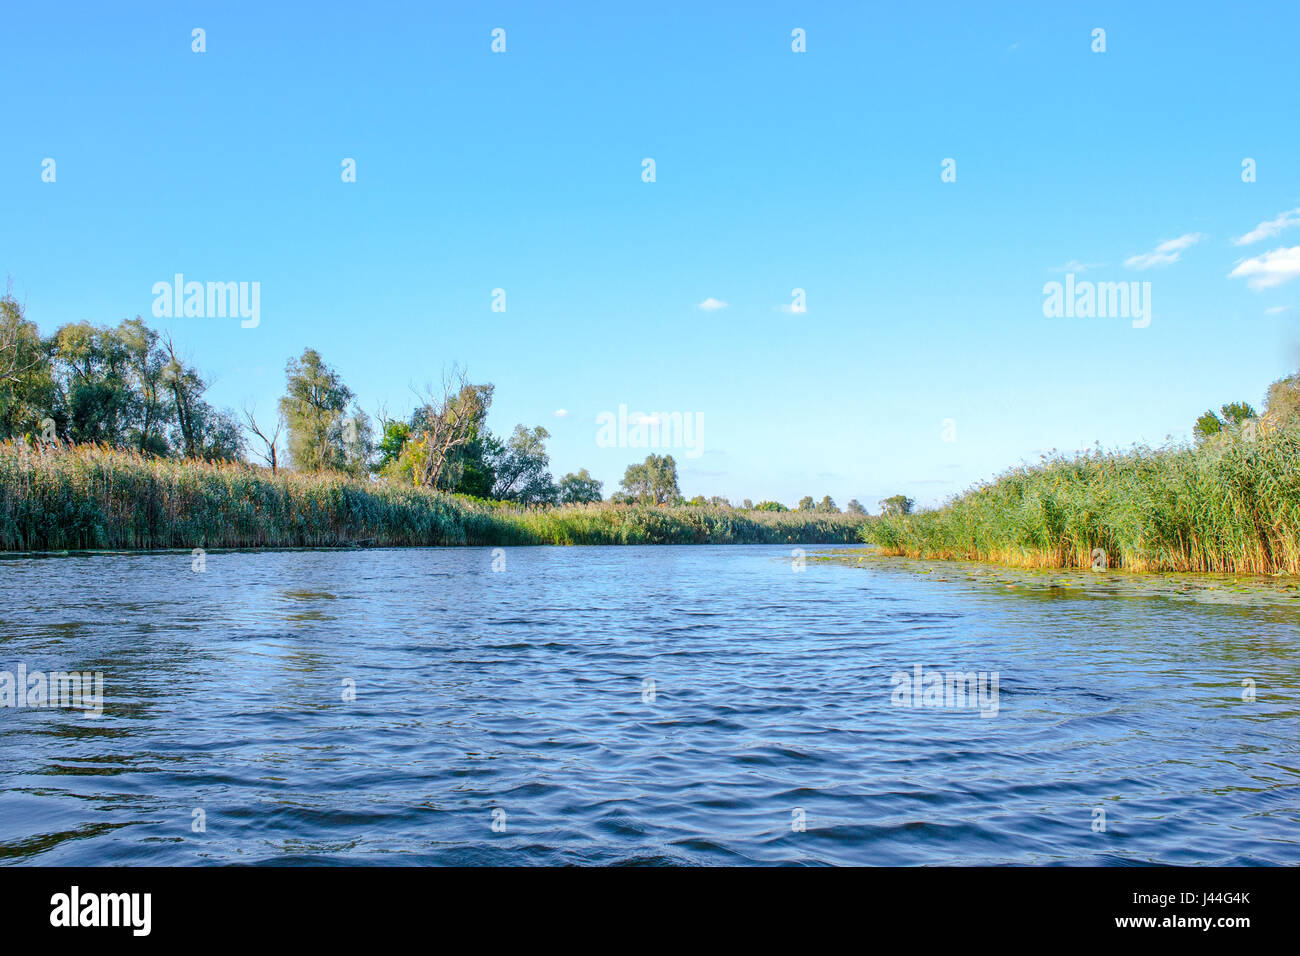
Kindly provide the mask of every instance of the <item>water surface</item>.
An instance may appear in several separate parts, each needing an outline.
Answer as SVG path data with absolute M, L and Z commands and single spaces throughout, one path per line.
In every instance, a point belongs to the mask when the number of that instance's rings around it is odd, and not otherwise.
M 0 669 L 103 671 L 105 713 L 96 720 L 67 710 L 0 708 L 0 862 L 50 864 L 360 863 L 377 864 L 681 864 L 1300 863 L 1300 614 L 1288 607 L 1219 605 L 1077 588 L 1018 590 L 880 565 L 796 564 L 788 547 L 688 546 L 263 552 L 208 554 L 201 574 L 186 554 L 0 558 Z M 998 673 L 997 715 L 966 707 L 898 707 L 892 676 L 916 668 Z M 1243 701 L 1243 679 L 1254 681 L 1257 701 Z

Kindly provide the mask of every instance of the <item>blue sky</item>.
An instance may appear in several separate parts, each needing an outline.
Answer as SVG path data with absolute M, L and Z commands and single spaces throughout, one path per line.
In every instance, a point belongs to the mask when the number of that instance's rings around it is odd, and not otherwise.
M 1300 92 L 1294 77 L 1297 4 L 849 4 L 369 3 L 356 6 L 173 3 L 19 5 L 8 10 L 1 42 L 6 134 L 0 157 L 0 267 L 44 332 L 77 319 L 114 324 L 137 313 L 173 336 L 212 379 L 216 404 L 273 409 L 287 359 L 310 344 L 338 369 L 369 411 L 408 412 L 417 388 L 457 361 L 497 387 L 491 427 L 544 424 L 556 474 L 586 466 L 611 490 L 642 449 L 597 447 L 596 415 L 619 408 L 699 414 L 705 454 L 679 463 L 683 492 L 794 501 L 805 493 L 867 503 L 900 491 L 930 504 L 1043 451 L 1186 437 L 1199 412 L 1237 398 L 1259 404 L 1267 384 L 1300 364 L 1300 227 L 1279 216 L 1300 207 Z M 1043 286 L 1070 271 L 1080 280 L 1151 282 L 1151 325 L 1137 329 L 1125 318 L 1045 318 Z M 153 318 L 152 285 L 181 272 L 190 280 L 260 282 L 260 326 L 219 318 Z M 341 182 L 342 159 L 356 159 L 357 182 Z M 492 29 L 506 30 L 506 53 L 491 52 Z M 193 28 L 206 30 L 206 53 L 191 52 Z M 806 312 L 789 311 L 794 288 L 806 290 Z M 494 288 L 506 289 L 506 312 L 490 310 Z M 56 160 L 56 182 L 41 182 L 43 159 Z M 806 31 L 806 53 L 792 52 L 792 29 Z M 1256 160 L 1256 182 L 1242 182 L 1242 159 Z M 956 182 L 940 181 L 944 159 L 956 160 Z M 1105 29 L 1106 52 L 1092 52 L 1094 28 Z M 641 180 L 645 157 L 655 159 L 656 182 Z

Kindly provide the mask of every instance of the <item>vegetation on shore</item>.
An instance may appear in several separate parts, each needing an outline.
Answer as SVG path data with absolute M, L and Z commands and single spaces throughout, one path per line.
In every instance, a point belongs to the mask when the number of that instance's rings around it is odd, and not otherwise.
M 583 468 L 557 479 L 551 475 L 546 428 L 518 425 L 503 439 L 486 425 L 496 386 L 471 382 L 459 367 L 417 394 L 417 404 L 405 417 L 391 417 L 381 408 L 374 419 L 362 410 L 356 395 L 316 350 L 307 348 L 285 365 L 285 389 L 272 418 L 260 421 L 250 407 L 239 415 L 208 403 L 209 378 L 184 360 L 168 335 L 160 335 L 137 317 L 111 327 L 83 322 L 65 325 L 45 337 L 11 293 L 0 296 L 0 440 L 48 450 L 89 445 L 139 454 L 156 474 L 187 474 L 196 460 L 216 464 L 265 463 L 274 477 L 288 467 L 298 474 L 285 486 L 299 491 L 332 486 L 341 474 L 363 482 L 370 477 L 385 489 L 362 484 L 382 499 L 426 500 L 408 492 L 420 490 L 509 503 L 517 508 L 602 503 L 602 483 Z M 686 504 L 720 509 L 720 513 L 788 510 L 773 500 L 734 508 L 726 498 L 683 497 L 673 456 L 651 454 L 642 462 L 629 465 L 611 503 L 668 507 Z M 642 420 L 629 433 L 629 447 L 676 447 L 655 424 Z M 840 514 L 829 495 L 816 504 L 807 495 L 798 510 Z M 769 521 L 751 517 L 755 526 L 817 526 L 817 520 Z M 564 537 L 577 512 L 567 512 L 567 518 L 546 535 Z M 847 511 L 865 516 L 862 505 L 850 500 Z
M 183 359 L 171 341 L 135 318 L 112 327 L 76 322 L 43 337 L 12 295 L 0 296 L 0 550 L 441 545 L 698 543 L 873 543 L 886 555 L 988 561 L 1020 566 L 1300 575 L 1300 372 L 1271 386 L 1262 417 L 1246 402 L 1229 403 L 1196 419 L 1192 443 L 1053 458 L 1038 466 L 1014 469 L 933 509 L 914 513 L 914 501 L 901 494 L 884 499 L 875 519 L 854 499 L 842 514 L 832 498 L 805 496 L 793 510 L 771 500 L 734 507 L 725 498 L 684 497 L 673 456 L 652 454 L 629 467 L 609 500 L 586 468 L 557 479 L 551 475 L 545 427 L 518 425 L 503 439 L 486 427 L 495 386 L 471 382 L 457 369 L 420 393 L 416 407 L 403 417 L 367 416 L 340 375 L 309 347 L 286 364 L 285 392 L 268 424 L 209 404 L 207 378 Z
M 954 498 L 939 509 L 910 513 L 900 511 L 867 520 L 860 537 L 890 555 L 997 562 L 1022 567 L 1090 568 L 1115 567 L 1138 571 L 1224 572 L 1242 574 L 1300 574 L 1300 372 L 1271 386 L 1263 417 L 1242 402 L 1225 406 L 1222 419 L 1208 411 L 1197 423 L 1195 444 L 1173 444 L 1157 449 L 1138 447 L 1126 452 L 1094 452 L 1051 459 L 1038 466 L 1013 469 Z
M 862 516 L 804 511 L 749 511 L 718 505 L 657 506 L 608 502 L 537 507 L 481 500 L 400 483 L 352 477 L 338 472 L 277 472 L 237 463 L 154 457 L 101 446 L 38 446 L 11 442 L 0 445 L 0 549 L 30 551 L 94 549 L 238 548 L 338 546 L 725 543 L 847 543 L 856 541 Z

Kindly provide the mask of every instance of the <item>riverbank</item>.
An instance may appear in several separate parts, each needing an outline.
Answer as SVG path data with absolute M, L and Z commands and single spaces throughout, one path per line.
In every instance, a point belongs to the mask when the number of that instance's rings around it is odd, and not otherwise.
M 940 509 L 870 519 L 861 532 L 862 541 L 876 545 L 884 555 L 991 562 L 1026 568 L 1118 568 L 1135 571 L 1208 572 L 1259 575 L 1300 574 L 1300 426 L 1293 425 L 1219 434 L 1197 446 L 1171 445 L 1159 449 L 1139 448 L 1126 452 L 1096 452 L 1013 470 L 957 496 Z
M 751 511 L 720 507 L 657 507 L 603 503 L 527 509 L 384 482 L 366 482 L 335 474 L 303 474 L 238 465 L 146 457 L 93 446 L 38 449 L 13 444 L 0 446 L 0 551 L 31 551 L 374 546 L 644 544 L 850 543 L 856 541 L 864 517 L 844 514 Z

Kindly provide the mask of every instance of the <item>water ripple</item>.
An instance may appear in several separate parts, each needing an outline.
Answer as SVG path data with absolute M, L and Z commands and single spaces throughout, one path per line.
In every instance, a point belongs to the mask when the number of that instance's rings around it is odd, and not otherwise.
M 0 561 L 0 670 L 104 672 L 103 716 L 54 709 L 0 708 L 0 863 L 647 865 L 1300 863 L 1300 618 L 1294 610 L 1060 589 L 1045 593 L 868 567 L 812 562 L 795 574 L 785 547 L 509 548 L 505 572 L 493 572 L 490 548 L 209 554 L 206 573 L 192 573 L 188 554 L 12 558 Z M 898 706 L 896 682 L 921 671 L 998 674 L 996 714 L 965 706 Z M 1257 700 L 1243 701 L 1243 680 L 1253 681 Z

